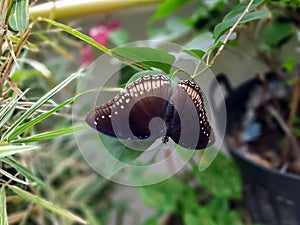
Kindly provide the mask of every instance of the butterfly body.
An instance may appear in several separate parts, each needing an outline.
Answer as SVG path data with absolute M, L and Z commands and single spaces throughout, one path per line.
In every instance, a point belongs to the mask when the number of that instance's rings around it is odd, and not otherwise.
M 162 137 L 163 143 L 167 143 L 170 137 L 174 142 L 186 148 L 193 149 L 201 149 L 214 144 L 214 134 L 212 129 L 208 122 L 205 111 L 201 91 L 198 85 L 188 80 L 179 82 L 173 94 L 171 92 L 171 83 L 170 79 L 162 75 L 149 75 L 140 78 L 130 84 L 119 94 L 114 99 L 103 105 L 97 107 L 87 114 L 86 120 L 89 125 L 104 134 L 117 138 L 127 140 L 136 140 L 155 139 Z

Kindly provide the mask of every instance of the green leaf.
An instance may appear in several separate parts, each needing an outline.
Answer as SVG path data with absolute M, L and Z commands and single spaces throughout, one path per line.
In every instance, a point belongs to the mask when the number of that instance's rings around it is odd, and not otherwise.
M 292 130 L 293 134 L 297 137 L 300 137 L 300 129 L 295 127 L 294 126 Z
M 201 60 L 202 58 L 206 52 L 201 50 L 196 49 L 193 49 L 189 50 L 184 50 L 182 51 L 192 56 Z
M 67 105 L 72 103 L 78 99 L 81 96 L 87 92 L 76 95 L 75 97 L 74 97 L 65 101 L 47 112 L 44 113 L 40 115 L 28 122 L 23 124 L 16 129 L 9 137 L 8 139 L 9 141 L 13 139 L 17 136 L 22 133 L 26 130 L 40 122 L 44 120 L 60 109 Z
M 19 100 L 20 99 L 24 96 L 29 89 L 26 89 L 21 96 L 15 96 L 10 99 L 9 102 L 4 105 L 0 110 L 0 128 L 3 127 L 6 122 L 10 119 L 12 114 L 14 111 L 15 107 Z
M 197 211 L 198 212 L 185 211 L 183 215 L 184 223 L 184 224 L 189 225 L 197 225 L 201 224 L 210 225 L 220 225 L 216 223 L 215 223 L 209 211 L 204 207 L 199 207 Z
M 245 10 L 249 4 L 249 0 L 247 1 L 243 1 L 239 4 L 234 7 L 223 19 L 223 21 L 215 26 L 214 31 L 214 35 L 216 42 L 219 38 L 223 34 L 233 26 Z M 264 2 L 264 0 L 254 0 L 253 3 L 249 9 L 249 11 L 240 22 L 240 24 L 248 22 L 253 20 L 260 19 L 267 17 L 270 13 L 266 10 L 262 10 L 253 12 L 251 12 Z
M 70 212 L 69 211 L 62 208 L 37 196 L 23 190 L 16 186 L 10 185 L 8 187 L 19 196 L 37 205 L 50 211 L 66 218 L 72 221 L 74 221 L 82 224 L 86 224 L 86 221 Z
M 138 72 L 138 70 L 136 70 L 133 68 L 127 65 L 126 65 L 121 68 L 120 75 L 118 83 L 121 87 L 125 87 L 125 85 L 129 79 L 130 79 L 132 75 Z
M 107 136 L 108 135 L 99 134 L 102 143 L 106 149 L 108 149 L 109 154 L 115 159 L 111 161 L 109 160 L 106 161 L 106 166 L 108 173 L 111 176 L 118 172 L 120 170 L 125 167 L 139 157 L 143 152 L 143 150 L 145 150 L 156 140 L 144 141 L 128 141 L 122 140 L 125 142 L 121 143 L 118 139 Z
M 0 190 L 0 225 L 8 225 L 7 211 L 6 208 L 6 199 L 5 188 L 3 185 Z
M 61 29 L 66 32 L 83 41 L 95 47 L 105 53 L 109 55 L 111 55 L 111 51 L 107 48 L 104 46 L 100 44 L 92 38 L 68 26 L 58 22 L 45 18 L 39 18 L 40 21 L 43 21 L 48 23 Z
M 241 15 L 244 12 L 248 5 L 250 1 L 251 0 L 246 0 L 241 2 L 237 5 L 224 17 L 223 21 L 224 21 L 228 20 L 232 18 L 236 18 L 236 17 Z M 265 0 L 254 0 L 252 4 L 249 9 L 249 13 L 256 9 L 257 7 L 265 2 Z
M 152 27 L 148 29 L 148 34 L 150 37 L 150 39 L 152 39 L 160 41 L 171 41 L 179 38 L 186 34 L 193 29 L 191 28 L 193 27 L 188 26 L 182 18 L 172 16 L 172 17 L 166 19 L 165 25 L 166 26 L 157 28 L 158 27 Z
M 220 215 L 225 213 L 225 214 L 230 210 L 229 201 L 227 199 L 219 198 L 213 198 L 208 202 L 207 207 L 207 208 L 211 213 L 211 214 L 215 216 Z
M 160 69 L 166 73 L 170 72 L 171 67 L 175 60 L 175 57 L 172 55 L 163 50 L 156 49 L 144 47 L 119 47 L 112 50 L 113 56 L 123 59 L 125 62 L 126 60 L 137 66 L 142 65 L 144 70 L 151 70 L 152 67 L 159 69 Z
M 29 15 L 28 10 L 29 0 L 15 0 L 17 1 L 12 1 L 12 6 L 8 19 L 9 25 L 14 31 L 18 31 L 23 32 L 27 29 L 29 22 Z
M 16 97 L 18 96 L 14 96 L 13 98 L 0 109 L 0 127 L 3 127 L 7 121 L 11 118 L 11 116 L 14 110 L 19 98 Z
M 28 169 L 24 167 L 20 164 L 12 157 L 1 158 L 2 161 L 8 164 L 14 168 L 21 174 L 27 178 L 30 182 L 36 184 L 40 187 L 46 189 L 49 187 L 42 181 L 31 173 Z
M 156 71 L 150 70 L 151 71 L 146 70 L 148 71 L 142 71 L 135 74 L 128 80 L 127 85 L 133 82 L 139 78 L 144 76 L 151 75 L 162 75 L 166 76 L 166 74 L 160 71 Z
M 160 5 L 154 14 L 151 19 L 151 22 L 153 22 L 156 20 L 161 19 L 169 15 L 189 2 L 191 1 L 189 0 L 167 0 L 160 4 Z
M 292 24 L 290 23 L 286 23 L 274 21 L 271 25 L 269 24 L 262 29 L 262 37 L 266 43 L 274 48 L 277 48 L 292 36 L 295 32 L 295 30 Z
M 214 43 L 215 40 L 212 33 L 210 32 L 203 32 L 199 34 L 198 34 L 194 37 L 187 43 L 185 44 L 185 48 L 188 49 L 195 49 L 199 50 L 206 51 L 211 48 L 211 47 Z
M 296 65 L 296 61 L 295 57 L 290 56 L 292 57 L 287 57 L 284 63 L 283 67 L 288 73 L 292 73 L 293 72 Z
M 39 147 L 37 146 L 29 146 L 23 145 L 19 146 L 13 145 L 8 145 L 6 146 L 0 146 L 0 158 L 1 158 L 12 155 L 18 153 L 20 153 L 32 150 L 35 150 Z
M 188 208 L 184 211 L 183 216 L 185 224 L 192 225 L 204 224 L 215 225 L 243 225 L 242 218 L 236 211 L 237 210 L 231 210 L 229 206 L 229 201 L 225 199 L 213 198 L 207 204 L 199 206 L 196 210 L 189 210 Z
M 176 212 L 178 203 L 183 196 L 183 192 L 185 188 L 185 184 L 179 180 L 178 180 L 174 178 L 170 178 L 170 179 L 161 183 L 156 184 L 139 188 L 139 193 L 142 200 L 145 204 L 151 208 L 155 209 L 158 212 L 165 213 L 169 213 Z
M 142 152 L 143 151 L 139 151 L 129 148 L 117 139 L 116 138 L 112 138 L 106 135 L 101 135 L 101 140 L 104 145 L 109 151 L 110 154 L 116 159 L 121 162 L 125 163 L 129 163 L 136 159 L 138 157 L 139 157 Z M 138 142 L 136 142 L 136 144 L 141 144 Z M 146 149 L 147 149 L 148 145 L 147 147 L 143 147 Z M 134 142 L 130 143 L 133 144 L 134 144 Z
M 221 215 L 223 216 L 216 216 L 216 224 L 233 225 L 231 224 L 238 225 L 242 225 L 246 224 L 244 223 L 241 215 L 239 215 L 237 211 L 235 211 L 231 210 L 231 211 L 226 212 Z M 254 225 L 253 223 L 252 225 Z
M 211 215 L 217 225 L 221 224 L 224 225 L 233 225 L 231 224 L 238 225 L 242 225 L 244 224 L 242 218 L 242 217 L 235 209 L 231 209 L 229 201 L 225 199 L 215 198 L 214 197 L 208 204 L 206 208 Z
M 130 41 L 130 37 L 127 31 L 126 31 L 122 29 L 119 29 L 110 33 L 109 38 L 110 42 L 111 42 L 116 46 L 124 45 L 125 44 L 129 42 Z
M 12 140 L 11 143 L 26 143 L 33 142 L 42 141 L 58 137 L 72 134 L 76 131 L 80 131 L 88 128 L 88 127 L 85 123 L 84 125 L 80 125 L 76 127 L 68 127 L 55 130 L 38 134 L 27 137 L 21 138 L 16 140 Z
M 40 107 L 50 99 L 61 90 L 66 86 L 72 81 L 80 75 L 81 75 L 81 71 L 77 71 L 79 72 L 74 73 L 55 87 L 46 94 L 43 96 L 36 102 L 9 127 L 6 132 L 2 135 L 1 140 L 7 140 L 5 139 L 11 140 L 11 137 L 14 136 L 14 132 L 18 129 L 19 125 L 25 121 L 30 116 Z
M 142 225 L 155 225 L 160 224 L 159 222 L 161 219 L 161 215 L 159 214 L 158 214 L 151 216 L 152 217 L 145 219 L 147 220 L 143 222 Z
M 193 171 L 195 175 L 203 186 L 207 189 L 207 191 L 211 193 L 216 197 L 231 199 L 240 199 L 242 195 L 242 183 L 240 175 L 234 163 L 226 157 L 223 154 L 219 153 L 216 158 L 213 162 L 204 172 L 200 172 L 196 166 Z
M 223 34 L 228 30 L 234 25 L 241 15 L 242 14 L 239 14 L 234 17 L 228 19 L 216 25 L 214 29 L 214 36 L 217 41 L 221 36 Z M 267 10 L 260 10 L 246 14 L 240 22 L 239 24 L 247 23 L 248 22 L 255 20 L 262 19 L 268 17 L 270 14 L 271 13 Z

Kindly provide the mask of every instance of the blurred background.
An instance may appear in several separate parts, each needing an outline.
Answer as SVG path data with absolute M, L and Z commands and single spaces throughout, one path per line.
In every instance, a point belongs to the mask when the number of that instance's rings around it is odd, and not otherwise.
M 10 44 L 2 46 L 2 66 L 9 56 L 11 49 L 17 49 L 28 30 L 30 35 L 16 56 L 19 60 L 9 69 L 12 82 L 16 84 L 16 88 L 8 88 L 10 83 L 5 83 L 1 103 L 3 118 L 8 115 L 2 125 L 0 146 L 9 143 L 26 145 L 30 142 L 30 147 L 37 149 L 14 155 L 15 152 L 1 156 L 2 218 L 7 218 L 7 223 L 3 220 L 2 224 L 53 224 L 128 225 L 152 225 L 156 224 L 175 225 L 195 225 L 208 224 L 213 225 L 254 224 L 243 202 L 243 190 L 242 179 L 236 166 L 228 155 L 224 146 L 211 165 L 204 171 L 197 170 L 197 160 L 192 161 L 185 169 L 166 181 L 158 184 L 142 187 L 131 187 L 117 184 L 100 176 L 88 166 L 79 151 L 71 131 L 65 129 L 58 134 L 61 128 L 72 127 L 71 114 L 71 106 L 63 106 L 49 116 L 43 114 L 74 96 L 78 78 L 74 78 L 70 84 L 61 87 L 42 108 L 36 109 L 33 114 L 24 119 L 24 123 L 32 121 L 39 115 L 44 115 L 43 119 L 36 121 L 21 133 L 7 141 L 10 133 L 6 131 L 17 119 L 26 110 L 73 73 L 87 67 L 104 52 L 91 46 L 86 40 L 79 40 L 77 36 L 55 25 L 38 19 L 41 16 L 66 25 L 90 37 L 102 45 L 110 49 L 135 41 L 146 40 L 155 40 L 168 41 L 184 46 L 194 42 L 200 42 L 209 33 L 213 33 L 216 26 L 240 2 L 228 0 L 208 0 L 162 1 L 158 0 L 128 1 L 25 1 L 20 1 L 20 7 L 10 3 L 10 12 L 16 9 L 22 15 L 22 8 L 29 4 L 29 18 L 32 23 L 32 29 L 16 30 L 12 22 L 7 31 L 14 48 L 10 48 Z M 246 23 L 235 30 L 230 42 L 212 64 L 211 69 L 215 75 L 222 73 L 226 74 L 234 86 L 239 84 L 259 73 L 264 73 L 270 70 L 270 66 L 264 61 L 258 58 L 256 53 L 270 50 L 267 45 L 258 50 L 263 44 L 256 42 L 257 35 L 251 24 Z M 294 61 L 299 60 L 299 36 L 287 32 L 275 43 L 279 60 L 285 61 L 293 56 Z M 15 104 L 9 100 L 19 111 L 4 111 L 5 99 L 10 99 L 17 90 L 24 92 L 29 87 L 26 97 L 30 103 Z M 134 71 L 125 66 L 122 76 L 128 78 Z M 254 1 L 264 10 L 263 1 Z M 271 16 L 261 19 L 262 23 L 272 19 Z M 1 0 L 3 11 L 7 0 Z M 127 83 L 120 78 L 118 85 Z M 36 135 L 34 139 L 25 139 L 31 135 Z M 100 72 L 98 76 L 106 76 Z M 56 131 L 49 135 L 48 131 Z M 14 186 L 6 189 L 6 185 Z M 6 21 L 13 21 L 12 17 Z

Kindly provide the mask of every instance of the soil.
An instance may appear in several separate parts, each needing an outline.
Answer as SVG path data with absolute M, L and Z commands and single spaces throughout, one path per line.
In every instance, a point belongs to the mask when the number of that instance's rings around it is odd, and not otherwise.
M 291 108 L 289 102 L 285 100 L 274 100 L 266 102 L 254 110 L 255 114 L 255 123 L 260 124 L 260 135 L 252 140 L 246 142 L 241 140 L 240 135 L 243 130 L 243 120 L 241 120 L 235 131 L 231 135 L 226 138 L 233 146 L 237 147 L 244 152 L 247 157 L 260 164 L 266 167 L 276 169 L 281 171 L 300 175 L 300 148 L 299 150 L 300 142 L 300 111 L 298 107 L 297 118 L 294 119 L 294 123 L 292 128 L 294 136 L 297 141 L 297 147 L 292 149 L 290 140 L 284 131 L 284 127 L 281 126 L 278 118 L 270 113 L 270 108 L 271 106 L 287 125 L 290 108 Z M 283 149 L 287 149 L 287 153 L 286 156 Z

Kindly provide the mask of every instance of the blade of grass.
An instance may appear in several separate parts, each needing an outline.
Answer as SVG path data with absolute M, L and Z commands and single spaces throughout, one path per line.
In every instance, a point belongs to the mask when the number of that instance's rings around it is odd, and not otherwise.
M 0 191 L 0 212 L 1 210 L 0 215 L 1 215 L 0 218 L 0 225 L 8 225 L 7 213 L 6 206 L 6 201 L 5 188 L 3 185 Z
M 32 120 L 28 122 L 23 124 L 16 129 L 8 138 L 8 142 L 9 142 L 17 136 L 19 135 L 29 128 L 42 121 L 50 116 L 55 112 L 67 105 L 72 103 L 78 99 L 80 97 L 85 94 L 90 92 L 91 91 L 86 91 L 88 92 L 81 93 L 65 101 L 47 112 L 42 114 L 38 116 Z
M 72 102 L 73 99 L 70 99 L 64 102 L 47 112 L 40 115 L 34 119 L 28 122 L 23 124 L 16 129 L 8 138 L 8 142 L 9 142 L 17 136 L 24 132 L 27 129 L 33 126 L 38 123 L 47 118 L 55 112 L 57 111 L 66 105 Z
M 11 141 L 11 143 L 26 143 L 33 142 L 42 141 L 62 136 L 71 134 L 77 131 L 80 131 L 88 128 L 89 127 L 85 124 L 74 127 L 68 127 L 55 130 L 34 135 L 16 140 Z
M 0 173 L 12 180 L 21 184 L 28 185 L 29 185 L 29 183 L 25 181 L 20 179 L 9 173 L 4 170 L 3 171 L 0 167 Z
M 34 150 L 38 148 L 38 146 L 27 146 L 21 145 L 23 146 L 5 145 L 7 146 L 0 146 L 0 158 L 7 157 L 5 156 L 10 156 L 17 153 L 21 153 L 27 151 Z
M 48 189 L 48 186 L 42 181 L 31 173 L 28 169 L 24 167 L 20 164 L 12 157 L 4 157 L 6 158 L 2 158 L 1 161 L 6 163 L 13 167 L 14 168 L 20 173 L 24 176 L 29 180 L 29 182 L 36 184 L 40 187 L 44 189 Z
M 37 205 L 50 211 L 73 221 L 83 224 L 88 224 L 83 219 L 78 216 L 75 215 L 69 211 L 58 206 L 46 200 L 21 189 L 18 187 L 17 186 L 9 185 L 8 187 L 19 196 Z
M 111 50 L 100 44 L 96 41 L 90 37 L 68 26 L 63 24 L 46 18 L 40 18 L 42 17 L 38 18 L 39 21 L 43 21 L 48 23 L 63 30 L 64 31 L 91 45 L 95 47 L 105 53 L 109 55 L 112 55 Z
M 0 127 L 4 127 L 2 126 L 8 121 L 12 114 L 14 110 L 17 103 L 18 103 L 19 99 L 23 97 L 29 89 L 28 89 L 24 91 L 21 96 L 19 96 L 15 95 L 11 100 L 0 109 Z
M 0 120 L 2 120 L 2 119 L 13 106 L 17 103 L 20 98 L 19 96 L 15 95 L 8 103 L 1 107 L 0 112 Z
M 3 135 L 1 139 L 1 140 L 5 140 L 14 133 L 14 132 L 22 122 L 23 122 L 31 115 L 41 106 L 45 103 L 52 97 L 61 90 L 73 80 L 79 76 L 80 74 L 81 76 L 81 70 L 75 73 L 74 73 L 51 90 L 46 94 L 43 96 L 33 105 L 23 114 L 17 119 Z
M 140 62 L 136 62 L 132 60 L 124 55 L 121 55 L 116 53 L 102 45 L 90 37 L 70 27 L 58 22 L 45 18 L 39 17 L 41 18 L 38 18 L 39 21 L 43 21 L 48 23 L 63 30 L 64 31 L 85 42 L 92 46 L 96 47 L 96 48 L 112 57 L 116 58 L 123 62 L 124 63 L 129 65 L 134 68 L 146 70 L 147 68 L 148 70 L 152 68 L 150 68 L 144 64 Z

